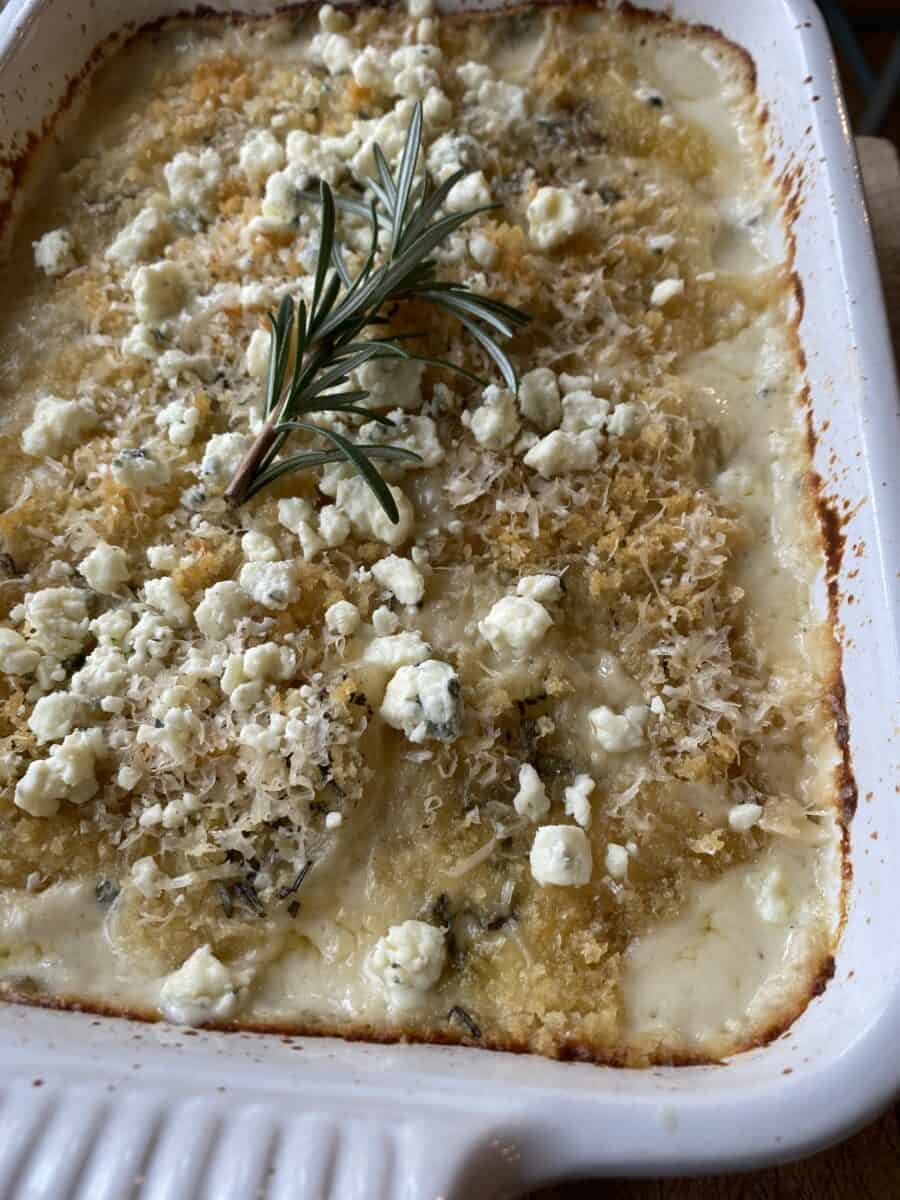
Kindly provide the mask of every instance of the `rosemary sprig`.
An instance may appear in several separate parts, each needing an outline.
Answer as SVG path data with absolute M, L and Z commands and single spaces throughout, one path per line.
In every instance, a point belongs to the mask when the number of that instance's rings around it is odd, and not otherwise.
M 432 191 L 425 180 L 415 183 L 415 170 L 421 148 L 422 112 L 418 103 L 412 115 L 396 177 L 378 145 L 373 146 L 378 178 L 370 181 L 371 197 L 367 202 L 335 195 L 323 180 L 317 193 L 304 194 L 321 205 L 320 241 L 311 304 L 284 297 L 276 314 L 268 314 L 272 335 L 264 408 L 264 424 L 224 493 L 229 502 L 240 504 L 285 474 L 338 462 L 348 462 L 364 478 L 392 523 L 400 519 L 391 492 L 375 464 L 380 461 L 421 461 L 418 455 L 397 446 L 361 443 L 309 419 L 311 413 L 333 412 L 364 416 L 390 428 L 394 422 L 364 406 L 368 390 L 340 391 L 352 372 L 368 362 L 392 358 L 411 359 L 453 369 L 476 382 L 483 381 L 454 363 L 408 352 L 400 343 L 422 334 L 365 338 L 366 328 L 388 323 L 383 310 L 401 301 L 419 300 L 454 316 L 493 361 L 508 388 L 518 390 L 514 367 L 499 343 L 531 319 L 526 313 L 457 284 L 439 281 L 433 252 L 444 240 L 474 216 L 498 206 L 486 205 L 439 216 L 441 206 L 464 172 L 458 171 Z M 350 275 L 335 228 L 338 210 L 366 218 L 372 231 L 367 259 L 355 279 Z M 329 445 L 280 457 L 285 441 L 296 432 L 322 439 Z M 383 262 L 376 266 L 383 219 L 389 236 Z

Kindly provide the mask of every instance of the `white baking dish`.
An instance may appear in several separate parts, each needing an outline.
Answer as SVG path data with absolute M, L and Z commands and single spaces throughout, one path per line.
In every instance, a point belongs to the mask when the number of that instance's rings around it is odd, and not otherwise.
M 775 169 L 800 182 L 796 265 L 806 298 L 801 330 L 813 402 L 817 467 L 846 521 L 847 554 L 839 581 L 851 744 L 861 803 L 852 827 L 854 875 L 848 921 L 832 983 L 785 1036 L 724 1066 L 632 1072 L 456 1048 L 363 1045 L 324 1040 L 199 1033 L 72 1013 L 0 1005 L 0 1196 L 240 1200 L 251 1197 L 426 1200 L 504 1196 L 561 1175 L 691 1173 L 753 1167 L 813 1151 L 873 1117 L 900 1081 L 900 941 L 895 937 L 900 878 L 890 859 L 900 840 L 896 728 L 900 694 L 897 629 L 900 598 L 896 472 L 900 454 L 896 382 L 879 284 L 849 129 L 824 28 L 811 0 L 677 0 L 676 14 L 715 26 L 750 51 L 757 64 L 760 96 L 770 111 L 769 134 Z M 0 149 L 14 149 L 53 112 L 96 45 L 111 33 L 185 8 L 184 0 L 12 0 L 0 17 Z M 266 0 L 213 0 L 215 9 L 264 9 Z

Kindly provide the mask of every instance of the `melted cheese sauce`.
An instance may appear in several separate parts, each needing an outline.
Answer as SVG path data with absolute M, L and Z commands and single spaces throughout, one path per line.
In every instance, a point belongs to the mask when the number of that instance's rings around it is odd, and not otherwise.
M 26 727 L 37 696 L 9 675 L 2 748 L 7 794 L 0 816 L 7 854 L 0 883 L 0 982 L 11 996 L 53 996 L 178 1019 L 270 1023 L 313 1032 L 460 1040 L 633 1064 L 726 1056 L 768 1035 L 803 1009 L 835 945 L 841 876 L 833 791 L 837 748 L 825 698 L 834 649 L 812 596 L 823 558 L 810 495 L 788 287 L 779 260 L 779 203 L 764 174 L 757 108 L 739 54 L 710 35 L 577 9 L 436 21 L 429 32 L 398 13 L 364 12 L 345 30 L 355 54 L 435 39 L 441 51 L 437 74 L 454 112 L 426 136 L 465 135 L 456 151 L 467 170 L 481 166 L 502 209 L 477 223 L 497 252 L 495 266 L 473 265 L 465 237 L 450 244 L 443 269 L 535 314 L 511 352 L 519 369 L 585 376 L 595 395 L 635 411 L 634 428 L 602 438 L 596 468 L 544 480 L 521 464 L 525 449 L 479 446 L 470 421 L 480 396 L 454 377 L 427 370 L 421 392 L 443 454 L 430 469 L 391 475 L 411 504 L 415 525 L 397 555 L 419 548 L 425 602 L 403 608 L 374 583 L 368 569 L 392 549 L 359 533 L 308 560 L 266 494 L 234 516 L 212 492 L 196 511 L 184 499 L 211 436 L 250 430 L 260 385 L 247 377 L 243 353 L 265 307 L 309 277 L 316 223 L 250 236 L 264 190 L 237 169 L 241 145 L 253 130 L 343 133 L 394 103 L 310 56 L 315 19 L 179 23 L 138 38 L 98 75 L 81 114 L 44 163 L 45 199 L 23 218 L 2 277 L 17 306 L 0 314 L 1 452 L 9 510 L 1 531 L 14 568 L 3 584 L 9 615 L 29 591 L 85 582 L 71 570 L 101 536 L 128 549 L 130 581 L 115 600 L 93 597 L 91 614 L 140 604 L 146 546 L 173 543 L 176 586 L 195 613 L 209 586 L 239 577 L 243 532 L 261 532 L 300 573 L 301 597 L 277 613 L 256 607 L 219 641 L 179 629 L 160 666 L 138 670 L 121 712 L 97 718 L 106 739 L 95 796 L 47 817 L 24 815 L 12 798 L 28 762 L 47 756 Z M 399 633 L 418 634 L 460 680 L 464 719 L 454 740 L 414 742 L 380 716 L 393 669 L 372 665 L 385 617 Z M 564 794 L 578 775 L 592 778 L 589 885 L 543 887 L 528 864 L 536 827 L 513 806 L 521 765 L 534 765 L 549 798 L 542 824 L 572 825 Z M 187 264 L 191 294 L 181 315 L 158 326 L 158 342 L 214 364 L 185 377 L 121 356 L 135 318 L 134 271 L 157 257 Z M 547 632 L 518 657 L 490 647 L 482 623 L 522 578 L 549 571 L 563 580 Z M 19 439 L 36 395 L 89 396 L 106 425 L 72 453 L 23 457 Z M 415 920 L 442 931 L 444 962 L 430 986 L 391 987 L 371 964 L 390 928 Z M 227 657 L 269 638 L 293 649 L 297 669 L 242 712 L 219 690 Z M 576 235 L 543 257 L 529 241 L 528 202 L 549 184 L 581 197 L 589 217 Z M 212 209 L 167 199 L 162 167 L 179 151 L 212 147 L 222 160 Z M 147 204 L 163 212 L 175 232 L 125 270 L 109 265 L 105 249 Z M 112 455 L 144 444 L 170 464 L 171 482 L 136 496 L 109 475 Z M 196 715 L 195 748 L 180 761 L 154 754 L 136 734 L 185 706 Z M 77 260 L 52 283 L 34 271 L 31 242 L 59 225 L 74 232 Z M 524 88 L 527 122 L 507 128 L 509 97 L 467 96 L 459 66 L 489 63 L 492 82 Z M 638 744 L 613 751 L 590 732 L 597 708 L 643 713 Z M 302 749 L 256 751 L 240 740 L 250 723 L 268 731 L 273 711 L 303 723 Z M 173 398 L 197 409 L 200 434 L 183 450 L 162 441 L 154 417 Z M 347 636 L 328 636 L 324 612 L 340 598 L 357 605 L 362 624 Z M 334 499 L 306 475 L 277 494 L 306 498 L 317 511 Z M 152 814 L 188 793 L 194 806 L 173 833 Z M 683 280 L 683 296 L 658 304 L 648 298 L 659 282 Z M 746 829 L 729 824 L 736 806 L 759 803 L 760 819 Z M 447 333 L 452 354 L 484 374 L 484 363 Z M 205 655 L 206 675 L 188 675 L 189 654 Z

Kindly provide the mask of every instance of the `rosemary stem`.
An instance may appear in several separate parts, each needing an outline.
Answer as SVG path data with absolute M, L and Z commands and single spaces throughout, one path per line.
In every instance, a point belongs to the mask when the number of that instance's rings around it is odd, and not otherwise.
M 239 465 L 224 495 L 226 501 L 234 505 L 240 505 L 246 498 L 247 493 L 263 462 L 278 437 L 275 428 L 279 421 L 280 405 L 272 411 Z

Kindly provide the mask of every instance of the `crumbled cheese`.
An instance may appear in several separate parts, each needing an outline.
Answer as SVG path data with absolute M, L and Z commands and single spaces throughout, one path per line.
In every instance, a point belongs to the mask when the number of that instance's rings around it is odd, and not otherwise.
M 14 804 L 33 817 L 48 817 L 58 813 L 60 801 L 64 798 L 67 790 L 61 779 L 48 760 L 37 760 L 30 763 L 24 775 L 18 782 L 15 789 Z
M 585 215 L 582 199 L 579 194 L 569 189 L 545 186 L 540 188 L 527 207 L 527 215 L 530 240 L 541 250 L 555 249 L 581 230 L 584 223 Z
M 377 636 L 381 637 L 390 635 L 396 632 L 399 626 L 399 617 L 388 607 L 383 605 L 376 608 L 372 615 L 372 622 L 373 628 Z
M 15 631 L 5 628 L 0 628 L 0 673 L 16 675 L 27 675 L 33 673 L 37 667 L 41 657 L 39 651 L 28 646 L 25 638 Z
M 154 361 L 160 356 L 161 342 L 156 332 L 148 325 L 142 322 L 137 322 L 131 329 L 121 344 L 121 350 L 124 355 Z
M 388 407 L 409 411 L 420 409 L 422 401 L 422 380 L 425 364 L 421 362 L 397 357 L 370 360 L 354 371 L 355 381 L 359 388 L 368 392 L 367 407 L 378 409 Z
M 434 140 L 428 149 L 426 159 L 428 172 L 438 184 L 443 183 L 452 175 L 477 162 L 479 151 L 478 143 L 472 138 L 465 135 L 460 136 L 454 133 L 445 133 Z
M 333 548 L 343 545 L 350 533 L 350 523 L 346 516 L 334 505 L 325 505 L 318 513 L 318 533 L 327 547 Z
M 584 831 L 576 826 L 546 825 L 537 830 L 530 854 L 530 865 L 532 876 L 540 886 L 583 886 L 590 882 L 592 871 L 592 857 L 590 843 Z
M 105 257 L 109 260 L 124 266 L 131 266 L 143 259 L 159 253 L 171 236 L 171 224 L 166 214 L 156 207 L 145 207 L 119 233 L 106 250 Z
M 88 401 L 68 401 L 49 395 L 40 398 L 35 405 L 31 422 L 22 434 L 21 445 L 25 452 L 35 457 L 58 457 L 76 447 L 82 440 L 84 434 L 94 430 L 99 421 L 96 411 Z
M 158 413 L 156 420 L 157 427 L 166 431 L 170 442 L 174 445 L 181 447 L 189 446 L 195 439 L 201 420 L 199 411 L 192 402 L 181 400 L 173 400 Z
M 84 803 L 95 794 L 98 786 L 94 770 L 96 759 L 104 753 L 103 730 L 95 729 L 70 733 L 64 740 L 51 748 L 49 759 L 32 761 L 17 785 L 14 796 L 14 803 L 32 816 L 53 816 L 58 811 L 60 802 L 64 799 L 76 804 Z
M 748 802 L 735 805 L 728 812 L 728 825 L 734 832 L 747 832 L 757 824 L 763 813 L 762 805 Z
M 251 444 L 251 439 L 246 435 L 234 432 L 215 435 L 207 441 L 200 467 L 200 476 L 206 486 L 223 491 L 240 465 Z
M 490 205 L 492 200 L 489 186 L 483 172 L 479 170 L 466 175 L 455 184 L 446 198 L 445 207 L 448 212 L 458 212 Z
M 233 1012 L 237 1002 L 235 986 L 229 971 L 215 956 L 207 944 L 195 950 L 182 966 L 165 978 L 160 989 L 160 1011 L 167 1020 L 184 1025 L 201 1025 L 211 1021 L 227 1019 Z
M 534 424 L 541 432 L 546 433 L 558 427 L 561 419 L 562 411 L 560 400 L 560 391 L 557 379 L 553 371 L 548 368 L 539 367 L 528 372 L 521 377 L 518 395 L 518 404 L 523 417 Z
M 443 461 L 446 452 L 438 437 L 435 421 L 428 416 L 410 415 L 399 408 L 389 412 L 389 417 L 394 423 L 393 427 L 387 429 L 375 422 L 368 423 L 360 428 L 360 438 L 369 442 L 388 442 L 392 445 L 405 449 L 419 456 L 421 463 L 408 462 L 392 464 L 392 469 L 405 471 L 434 466 Z
M 640 423 L 639 409 L 636 404 L 629 402 L 619 403 L 613 410 L 606 421 L 606 433 L 614 437 L 620 437 L 629 435 L 637 429 Z
M 394 555 L 390 555 L 374 564 L 371 569 L 374 577 L 382 588 L 392 593 L 402 605 L 418 605 L 424 596 L 424 578 L 421 572 L 410 560 Z
M 299 581 L 296 564 L 288 561 L 277 562 L 253 562 L 245 563 L 240 572 L 239 583 L 243 591 L 255 602 L 273 610 L 284 609 L 299 598 Z
M 127 448 L 118 453 L 111 461 L 111 472 L 116 482 L 135 491 L 153 490 L 163 486 L 169 481 L 169 470 L 167 464 L 157 459 L 148 451 L 142 448 Z
M 181 268 L 173 262 L 163 261 L 140 267 L 135 275 L 132 286 L 135 304 L 135 311 L 139 321 L 152 326 L 178 313 L 184 306 L 188 297 L 188 283 Z
M 375 637 L 366 649 L 362 658 L 365 663 L 395 672 L 404 666 L 415 666 L 428 659 L 432 649 L 417 632 L 402 632 L 397 634 Z
M 323 4 L 318 11 L 318 24 L 323 31 L 335 33 L 347 30 L 351 24 L 350 16 L 329 4 Z
M 680 279 L 670 278 L 657 283 L 653 288 L 650 299 L 650 303 L 655 306 L 664 306 L 672 299 L 683 294 L 684 290 L 684 281 Z
M 577 434 L 586 431 L 603 432 L 610 409 L 609 402 L 603 398 L 597 397 L 587 390 L 577 390 L 569 393 L 563 397 L 562 404 L 563 417 L 561 427 L 564 432 Z
M 199 604 L 194 613 L 194 618 L 200 632 L 210 639 L 221 640 L 234 631 L 238 622 L 248 614 L 249 606 L 247 598 L 236 581 L 221 581 L 206 589 L 203 600 Z
M 360 623 L 360 615 L 358 607 L 349 601 L 341 600 L 330 605 L 325 612 L 325 625 L 329 631 L 341 636 L 351 636 L 356 630 Z
M 92 589 L 102 594 L 115 595 L 129 578 L 129 573 L 127 554 L 123 549 L 101 542 L 79 564 L 78 570 Z
M 296 653 L 289 647 L 267 642 L 239 654 L 229 656 L 221 680 L 221 688 L 236 708 L 247 710 L 261 698 L 266 682 L 285 682 L 292 677 L 296 669 Z
M 546 816 L 550 808 L 550 801 L 547 795 L 545 787 L 534 767 L 526 763 L 521 766 L 518 775 L 518 790 L 513 801 L 516 812 L 533 822 L 537 822 Z
M 543 438 L 526 453 L 523 460 L 525 464 L 535 470 L 546 479 L 570 472 L 590 470 L 597 466 L 598 458 L 596 434 L 590 431 L 571 433 L 555 430 Z
M 79 698 L 67 692 L 55 692 L 38 699 L 28 721 L 28 726 L 39 743 L 61 740 L 70 732 L 81 707 Z
M 562 598 L 563 592 L 560 577 L 553 574 L 540 574 L 522 577 L 517 584 L 517 595 L 528 598 L 544 605 L 557 602 Z
M 354 59 L 351 65 L 351 72 L 356 83 L 377 93 L 389 94 L 391 89 L 387 57 L 377 48 L 371 45 L 366 47 Z
M 257 561 L 268 562 L 277 561 L 280 557 L 279 549 L 273 539 L 267 535 L 257 531 L 251 530 L 244 534 L 241 540 L 241 548 L 244 558 L 250 561 Z
M 140 725 L 137 731 L 137 741 L 139 745 L 145 744 L 161 750 L 176 765 L 185 765 L 195 756 L 195 747 L 204 740 L 204 727 L 202 722 L 189 708 L 177 707 L 169 710 L 163 719 L 161 726 L 151 725 Z
M 605 854 L 605 864 L 607 873 L 614 879 L 622 881 L 627 877 L 629 858 L 628 850 L 620 844 L 609 842 Z
M 492 74 L 490 69 L 486 64 L 469 61 L 459 66 L 456 72 L 458 77 L 463 84 L 467 94 L 477 95 L 478 88 L 492 79 Z
M 285 153 L 281 144 L 271 131 L 262 129 L 253 131 L 246 136 L 241 146 L 239 157 L 239 167 L 249 179 L 255 182 L 272 174 L 283 167 L 285 160 Z
M 646 724 L 649 711 L 646 705 L 630 705 L 620 714 L 602 704 L 589 712 L 588 717 L 592 733 L 603 749 L 609 753 L 621 753 L 637 749 L 644 741 Z
M 469 119 L 475 128 L 486 135 L 495 137 L 526 121 L 528 117 L 527 95 L 524 89 L 517 85 L 494 79 L 489 68 L 479 63 L 469 62 L 457 68 L 457 74 L 465 86 L 465 99 L 469 112 Z
M 73 269 L 77 264 L 73 240 L 68 230 L 58 229 L 44 234 L 39 240 L 33 243 L 35 265 L 49 276 L 54 277 L 62 275 Z
M 223 174 L 222 159 L 214 149 L 207 148 L 197 154 L 185 151 L 177 153 L 171 161 L 165 165 L 163 172 L 173 204 L 191 209 L 208 216 L 215 210 L 214 202 Z
M 659 716 L 664 715 L 666 711 L 665 704 L 661 696 L 657 695 L 652 698 L 649 705 L 650 710 L 654 715 Z
M 132 652 L 126 662 L 130 671 L 143 673 L 154 673 L 160 669 L 162 662 L 170 651 L 174 640 L 174 631 L 166 619 L 157 613 L 146 610 L 141 615 L 136 625 L 125 637 L 125 646 Z
M 453 106 L 451 101 L 438 86 L 430 86 L 427 91 L 422 102 L 424 124 L 430 128 L 445 126 L 453 119 Z M 420 30 L 432 23 L 424 21 L 419 26 Z M 420 41 L 429 39 L 420 37 Z
M 578 825 L 585 829 L 589 829 L 592 822 L 592 812 L 590 802 L 590 797 L 596 786 L 594 781 L 589 775 L 579 774 L 575 777 L 573 784 L 564 790 L 564 800 L 566 814 L 572 817 Z
M 304 558 L 308 560 L 313 558 L 323 547 L 325 543 L 312 524 L 315 515 L 312 506 L 308 501 L 298 498 L 286 498 L 278 501 L 278 522 L 296 535 L 300 541 Z
M 132 790 L 142 778 L 142 773 L 138 770 L 127 765 L 123 765 L 119 769 L 116 776 L 116 780 L 117 786 L 126 791 Z
M 101 644 L 115 644 L 122 643 L 131 629 L 132 625 L 131 613 L 125 607 L 112 609 L 90 622 L 90 630 Z
M 457 674 L 449 664 L 435 660 L 427 660 L 419 664 L 402 666 L 394 675 L 388 684 L 380 711 L 381 718 L 390 726 L 403 732 L 411 742 L 420 743 L 428 739 L 452 741 L 458 737 L 461 717 L 460 686 Z
M 291 532 L 296 533 L 302 522 L 311 523 L 314 517 L 314 511 L 312 505 L 306 500 L 296 497 L 280 499 L 277 506 L 278 522 Z
M 71 692 L 88 699 L 101 700 L 101 708 L 104 702 L 116 697 L 125 689 L 129 678 L 127 662 L 122 652 L 113 645 L 102 643 L 92 650 L 80 670 L 73 675 L 70 682 Z
M 482 393 L 482 404 L 468 418 L 468 423 L 472 433 L 478 443 L 486 448 L 496 450 L 508 446 L 515 438 L 519 430 L 519 423 L 513 394 L 509 391 L 490 384 Z
M 561 372 L 558 377 L 558 381 L 561 394 L 565 396 L 569 395 L 574 392 L 589 391 L 593 391 L 593 381 L 591 376 L 587 375 L 573 375 L 565 372 Z
M 323 32 L 315 35 L 310 43 L 309 52 L 311 60 L 321 63 L 332 76 L 349 71 L 354 59 L 356 51 L 350 39 L 339 33 Z
M 146 555 L 149 566 L 155 570 L 171 572 L 177 568 L 179 561 L 178 552 L 175 546 L 171 544 L 162 544 L 148 547 Z
M 343 815 L 339 812 L 333 811 L 326 814 L 325 819 L 325 826 L 326 830 L 333 831 L 339 828 L 343 823 Z
M 378 940 L 367 960 L 367 971 L 384 989 L 389 1006 L 402 1009 L 414 1006 L 438 982 L 446 962 L 445 935 L 443 929 L 418 920 L 409 920 L 389 928 L 387 935 Z
M 478 630 L 498 656 L 522 657 L 535 649 L 553 623 L 549 613 L 540 603 L 526 597 L 516 596 L 506 596 L 496 602 L 486 617 L 478 623 Z
M 53 658 L 60 661 L 79 653 L 87 639 L 90 624 L 87 609 L 88 594 L 85 590 L 68 587 L 54 587 L 27 594 L 22 605 L 24 619 L 32 627 L 31 643 Z
M 399 519 L 396 524 L 392 523 L 364 479 L 358 476 L 339 482 L 337 490 L 336 503 L 359 535 L 383 542 L 392 547 L 396 547 L 408 540 L 412 532 L 414 517 L 412 506 L 400 488 L 394 484 L 388 486 L 397 507 Z
M 310 174 L 306 167 L 297 163 L 290 163 L 287 167 L 270 175 L 267 180 L 261 209 L 263 218 L 277 227 L 289 229 L 293 221 L 300 217 L 304 209 L 303 192 L 310 181 Z
M 477 264 L 487 270 L 491 269 L 496 263 L 499 256 L 499 250 L 495 243 L 482 233 L 475 233 L 468 239 L 468 249 L 471 256 Z
M 245 362 L 247 373 L 254 379 L 261 380 L 265 378 L 268 372 L 271 347 L 271 333 L 263 329 L 256 329 L 251 336 L 246 353 Z
M 409 46 L 401 46 L 391 54 L 389 62 L 389 76 L 391 92 L 396 95 L 422 100 L 430 90 L 439 84 L 440 77 L 431 64 L 440 60 L 440 51 L 434 46 L 418 44 Z
M 149 579 L 144 585 L 143 594 L 147 604 L 165 616 L 173 627 L 184 627 L 190 624 L 191 608 L 180 593 L 173 580 L 169 578 Z
M 283 173 L 285 181 L 296 185 L 299 181 L 299 170 L 311 177 L 322 179 L 334 185 L 346 174 L 349 163 L 360 144 L 358 134 L 352 130 L 347 134 L 339 137 L 312 134 L 302 130 L 294 130 L 288 136 L 286 146 L 290 168 Z

